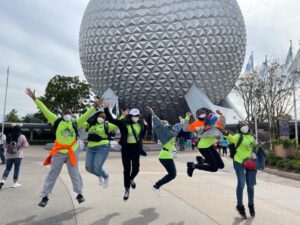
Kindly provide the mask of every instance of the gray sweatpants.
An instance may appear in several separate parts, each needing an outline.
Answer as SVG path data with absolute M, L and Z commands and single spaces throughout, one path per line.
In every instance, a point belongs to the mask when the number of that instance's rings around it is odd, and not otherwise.
M 74 153 L 77 160 L 77 164 L 73 167 L 70 162 L 68 154 L 58 153 L 56 155 L 52 156 L 51 163 L 51 167 L 49 172 L 45 180 L 43 188 L 42 193 L 41 192 L 42 197 L 48 196 L 51 194 L 56 181 L 61 171 L 65 161 L 66 161 L 67 165 L 68 172 L 72 182 L 74 192 L 78 194 L 82 194 L 83 184 L 78 168 L 78 151 L 75 151 Z

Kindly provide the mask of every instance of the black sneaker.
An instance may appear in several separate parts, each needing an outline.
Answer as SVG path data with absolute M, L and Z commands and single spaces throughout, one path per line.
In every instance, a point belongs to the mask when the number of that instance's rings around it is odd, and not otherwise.
M 133 190 L 134 189 L 136 188 L 136 182 L 135 184 L 134 180 L 130 180 L 130 184 Z
M 193 162 L 187 162 L 187 173 L 189 177 L 192 177 L 194 169 L 195 169 L 194 164 Z
M 245 208 L 242 204 L 242 206 L 237 205 L 236 208 L 236 209 L 240 215 L 243 219 L 247 219 L 246 212 L 245 213 Z
M 126 189 L 124 194 L 123 199 L 125 201 L 127 201 L 129 197 L 129 189 Z
M 78 194 L 76 198 L 79 204 L 84 202 L 85 200 L 82 194 Z
M 248 204 L 248 206 L 251 217 L 255 217 L 255 211 L 254 204 Z
M 45 207 L 47 204 L 49 199 L 46 195 L 45 197 L 43 197 L 41 201 L 38 205 L 38 206 L 43 207 Z
M 204 164 L 205 163 L 205 159 L 204 158 L 200 156 L 196 156 L 196 159 L 199 164 Z

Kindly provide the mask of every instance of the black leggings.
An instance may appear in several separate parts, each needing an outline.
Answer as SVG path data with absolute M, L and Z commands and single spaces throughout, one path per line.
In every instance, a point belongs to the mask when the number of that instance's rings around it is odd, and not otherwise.
M 131 188 L 130 187 L 130 180 L 133 180 L 137 175 L 139 171 L 140 162 L 139 164 L 140 156 L 139 145 L 137 144 L 127 144 L 123 146 L 122 147 L 122 152 L 121 150 L 123 167 L 124 183 L 124 187 L 127 189 Z
M 156 187 L 159 188 L 163 185 L 169 182 L 175 178 L 176 176 L 176 169 L 175 164 L 173 160 L 174 159 L 159 159 L 159 160 L 163 166 L 164 166 L 168 173 L 167 175 L 166 175 L 155 184 Z
M 199 163 L 195 165 L 195 168 L 202 170 L 213 172 L 217 172 L 219 170 L 217 169 L 222 169 L 224 168 L 224 164 L 219 154 L 215 149 L 213 145 L 207 148 L 199 148 L 199 152 L 202 154 L 205 159 L 205 163 L 203 164 L 199 164 Z

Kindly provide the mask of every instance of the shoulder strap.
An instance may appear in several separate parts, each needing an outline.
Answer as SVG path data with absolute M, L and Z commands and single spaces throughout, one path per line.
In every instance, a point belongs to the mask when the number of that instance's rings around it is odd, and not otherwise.
M 105 133 L 108 137 L 109 134 L 108 129 L 108 123 L 104 122 L 104 127 Z
M 56 131 L 60 122 L 62 121 L 62 120 L 61 116 L 60 118 L 56 119 L 53 125 L 54 133 L 56 133 Z
M 237 150 L 241 143 L 242 143 L 243 139 L 243 135 L 241 134 L 240 134 L 237 144 L 235 148 Z
M 78 129 L 77 127 L 77 123 L 76 120 L 72 120 L 72 126 L 74 130 L 76 135 L 76 140 L 79 136 Z
M 137 144 L 139 141 L 136 134 L 135 130 L 132 124 L 132 122 L 130 125 L 134 136 L 136 140 Z

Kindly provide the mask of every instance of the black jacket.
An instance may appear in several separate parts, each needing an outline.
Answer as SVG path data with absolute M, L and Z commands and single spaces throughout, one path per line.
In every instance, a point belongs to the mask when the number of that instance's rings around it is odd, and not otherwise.
M 106 117 L 106 118 L 109 122 L 114 124 L 119 127 L 121 134 L 121 138 L 119 144 L 123 146 L 127 144 L 128 132 L 127 125 L 133 124 L 133 122 L 125 119 L 119 120 L 118 119 L 114 119 L 110 113 L 108 108 L 105 108 L 104 110 Z M 142 128 L 138 138 L 139 140 L 140 148 L 143 149 L 143 141 L 142 141 L 146 133 L 147 127 L 148 126 L 144 125 L 140 120 L 139 122 Z

